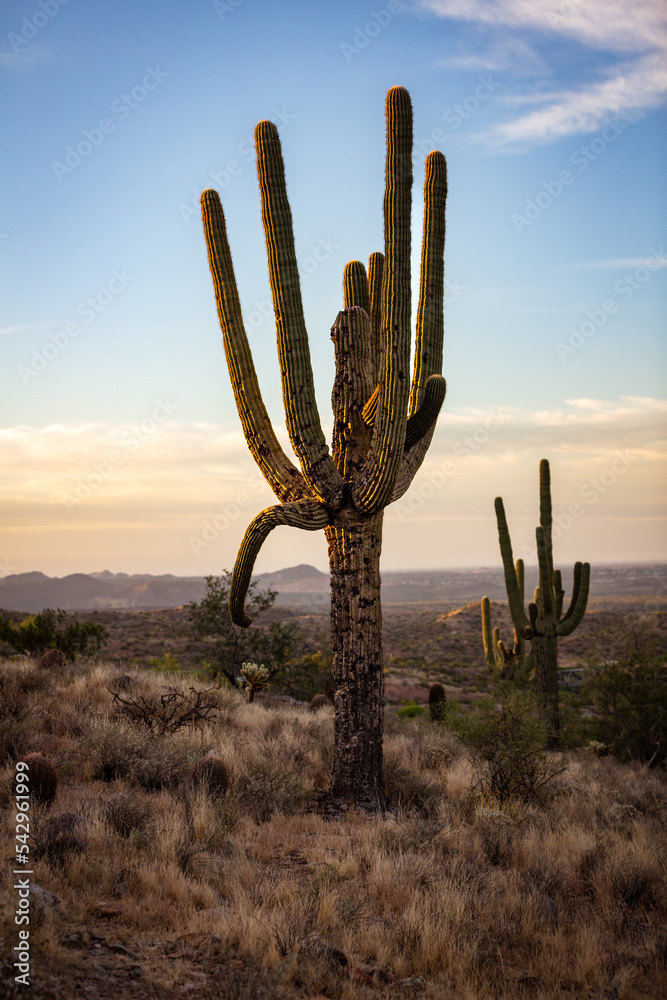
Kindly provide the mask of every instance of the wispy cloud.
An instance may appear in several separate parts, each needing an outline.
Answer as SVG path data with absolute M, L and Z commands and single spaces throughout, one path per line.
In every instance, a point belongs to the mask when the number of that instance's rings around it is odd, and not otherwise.
M 617 258 L 613 258 L 590 262 L 586 262 L 577 266 L 588 269 L 616 269 L 621 270 L 630 268 L 634 269 L 640 267 L 648 267 L 652 270 L 667 268 L 667 256 L 662 256 L 655 256 L 648 258 L 639 257 Z
M 578 87 L 550 88 L 549 92 L 513 95 L 513 104 L 540 106 L 498 126 L 488 138 L 503 146 L 548 142 L 567 135 L 594 132 L 603 126 L 610 116 L 632 119 L 663 102 L 667 93 L 667 9 L 660 0 L 643 0 L 630 4 L 623 0 L 499 0 L 418 0 L 419 5 L 440 17 L 473 23 L 496 32 L 509 29 L 514 45 L 521 43 L 529 54 L 548 38 L 574 42 L 610 56 L 612 65 L 593 73 L 591 78 Z M 502 43 L 491 41 L 489 58 L 492 63 L 503 50 Z M 524 67 L 535 65 L 535 75 L 542 75 L 535 55 L 525 55 Z
M 14 324 L 0 329 L 0 335 L 10 335 L 25 330 L 47 329 L 43 326 L 30 325 Z

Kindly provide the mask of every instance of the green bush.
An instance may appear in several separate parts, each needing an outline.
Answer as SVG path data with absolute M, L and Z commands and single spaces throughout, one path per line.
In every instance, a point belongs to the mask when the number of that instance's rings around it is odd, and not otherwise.
M 424 706 L 419 706 L 414 700 L 410 700 L 397 709 L 396 716 L 402 719 L 406 718 L 411 719 L 423 715 L 425 710 Z
M 72 662 L 77 655 L 97 657 L 108 641 L 109 635 L 107 631 L 102 625 L 91 622 L 83 622 L 69 621 L 66 612 L 60 609 L 46 609 L 38 614 L 29 616 L 16 625 L 10 618 L 7 612 L 0 612 L 0 640 L 7 642 L 15 651 L 37 658 L 50 649 L 59 650 Z
M 537 716 L 534 695 L 515 691 L 508 694 L 504 703 L 497 705 L 490 699 L 481 699 L 474 711 L 449 715 L 448 722 L 457 732 L 467 750 L 477 776 L 476 789 L 504 800 L 515 796 L 529 801 L 542 798 L 546 784 L 563 770 L 558 757 L 546 751 L 547 731 Z

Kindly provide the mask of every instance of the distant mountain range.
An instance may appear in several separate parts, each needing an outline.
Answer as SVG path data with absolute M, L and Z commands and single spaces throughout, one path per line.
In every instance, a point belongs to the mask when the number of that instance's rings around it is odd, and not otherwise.
M 9 575 L 0 579 L 0 609 L 37 613 L 47 607 L 75 611 L 122 609 L 173 608 L 203 598 L 205 591 L 205 578 L 163 575 L 112 573 L 107 570 L 89 574 L 75 573 L 62 578 L 50 577 L 39 571 Z M 506 600 L 502 568 L 483 568 L 433 571 L 387 572 L 382 573 L 382 598 L 385 603 L 421 603 L 431 601 L 457 602 L 461 605 L 478 600 L 485 595 L 494 600 Z M 593 566 L 591 596 L 652 597 L 667 594 L 667 564 L 656 563 Z M 315 612 L 328 609 L 329 576 L 310 565 L 303 564 L 275 572 L 259 574 L 255 578 L 263 589 L 269 586 L 278 592 L 277 604 L 311 606 Z M 528 567 L 526 571 L 526 592 L 530 594 L 537 583 L 537 569 Z M 571 590 L 570 573 L 563 572 L 567 601 Z

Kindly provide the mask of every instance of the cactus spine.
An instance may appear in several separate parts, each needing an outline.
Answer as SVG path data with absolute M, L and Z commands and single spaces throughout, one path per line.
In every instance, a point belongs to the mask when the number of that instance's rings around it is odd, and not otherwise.
M 549 462 L 544 458 L 540 463 L 540 526 L 536 528 L 536 535 L 539 572 L 539 586 L 535 591 L 535 601 L 529 604 L 527 616 L 524 607 L 523 592 L 513 560 L 511 542 L 502 497 L 495 498 L 495 507 L 508 601 L 516 635 L 530 640 L 534 662 L 538 701 L 540 712 L 548 730 L 550 747 L 558 746 L 559 738 L 558 679 L 558 638 L 572 633 L 580 623 L 585 613 L 590 585 L 590 564 L 578 562 L 574 565 L 573 592 L 568 611 L 562 615 L 564 594 L 561 573 L 553 567 L 552 526 L 552 510 Z
M 441 152 L 430 152 L 426 162 L 424 233 L 413 376 L 409 378 L 411 332 L 410 231 L 412 171 L 412 108 L 407 90 L 395 86 L 387 94 L 387 148 L 384 208 L 384 254 L 372 253 L 367 270 L 359 260 L 348 263 L 343 277 L 344 305 L 331 330 L 336 370 L 332 398 L 334 425 L 331 454 L 324 440 L 315 399 L 280 143 L 275 125 L 261 121 L 254 132 L 287 430 L 302 471 L 297 470 L 279 446 L 263 403 L 244 328 L 220 199 L 213 189 L 202 193 L 204 227 L 231 382 L 248 447 L 281 503 L 261 512 L 247 529 L 236 560 L 230 594 L 230 613 L 235 624 L 251 624 L 243 605 L 257 553 L 270 531 L 279 524 L 326 532 L 330 558 L 335 727 L 334 768 L 329 794 L 332 804 L 355 804 L 373 812 L 385 808 L 382 775 L 383 682 L 379 564 L 384 506 L 404 495 L 426 453 L 446 391 L 442 376 L 446 165 Z

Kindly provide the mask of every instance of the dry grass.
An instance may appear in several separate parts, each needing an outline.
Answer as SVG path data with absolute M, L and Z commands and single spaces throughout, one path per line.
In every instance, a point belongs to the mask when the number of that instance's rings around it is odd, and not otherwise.
M 386 721 L 386 784 L 392 815 L 370 819 L 355 812 L 331 821 L 308 809 L 316 791 L 326 786 L 331 763 L 333 711 L 248 704 L 239 692 L 218 690 L 216 719 L 178 733 L 159 735 L 126 716 L 112 700 L 116 667 L 80 663 L 46 679 L 28 660 L 0 663 L 0 686 L 30 725 L 8 740 L 0 792 L 7 807 L 16 752 L 41 751 L 57 763 L 61 783 L 53 806 L 32 806 L 33 880 L 60 898 L 56 907 L 34 903 L 31 925 L 33 997 L 340 998 L 418 997 L 457 1000 L 575 997 L 636 1000 L 666 996 L 667 917 L 665 826 L 667 806 L 663 776 L 583 753 L 570 755 L 553 800 L 543 806 L 471 796 L 474 773 L 456 737 L 425 719 Z M 231 776 L 227 795 L 213 795 L 193 777 L 193 765 L 212 750 Z M 0 899 L 4 959 L 16 939 L 11 882 L 5 878 Z M 130 697 L 157 697 L 167 686 L 160 675 L 128 671 Z M 2 808 L 3 857 L 13 855 L 13 810 Z M 186 693 L 190 683 L 170 678 L 168 684 Z M 1 970 L 11 985 L 11 968 Z

